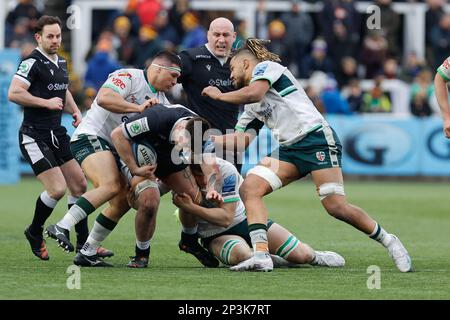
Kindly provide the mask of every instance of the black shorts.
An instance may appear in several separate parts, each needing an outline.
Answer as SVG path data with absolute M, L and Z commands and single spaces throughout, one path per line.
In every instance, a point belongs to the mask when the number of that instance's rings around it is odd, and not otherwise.
M 33 126 L 22 125 L 19 131 L 19 142 L 22 155 L 31 166 L 36 176 L 49 169 L 60 166 L 73 159 L 73 158 L 70 148 L 70 138 L 67 134 L 67 130 L 63 126 L 53 129 L 39 129 Z

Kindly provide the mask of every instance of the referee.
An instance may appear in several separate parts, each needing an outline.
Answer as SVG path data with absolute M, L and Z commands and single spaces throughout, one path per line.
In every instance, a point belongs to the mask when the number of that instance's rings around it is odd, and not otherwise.
M 29 56 L 22 60 L 12 80 L 8 94 L 9 100 L 23 107 L 24 111 L 23 122 L 19 131 L 19 140 L 21 152 L 32 168 L 36 176 L 42 183 L 45 189 L 37 198 L 34 215 L 32 222 L 25 230 L 25 235 L 30 244 L 33 254 L 44 261 L 50 259 L 43 238 L 43 225 L 52 212 L 58 202 L 65 194 L 67 186 L 71 192 L 68 201 L 69 207 L 86 191 L 87 183 L 80 167 L 72 156 L 69 144 L 70 139 L 65 128 L 60 124 L 63 111 L 71 113 L 73 117 L 73 126 L 77 127 L 81 121 L 81 114 L 68 88 L 67 61 L 56 54 L 61 45 L 61 22 L 58 17 L 50 16 L 43 16 L 38 20 L 35 36 L 38 46 Z M 77 229 L 78 243 L 84 243 L 88 234 L 87 219 L 79 223 Z
M 182 62 L 182 70 L 181 75 L 177 81 L 182 84 L 188 99 L 187 107 L 202 117 L 208 120 L 213 128 L 220 130 L 222 134 L 226 134 L 227 128 L 232 133 L 237 122 L 239 111 L 239 107 L 233 104 L 216 101 L 208 97 L 202 96 L 202 91 L 205 87 L 212 86 L 216 86 L 223 92 L 235 91 L 230 78 L 231 73 L 230 69 L 229 58 L 233 44 L 236 38 L 236 34 L 232 22 L 225 18 L 221 17 L 212 21 L 209 28 L 207 36 L 208 41 L 205 45 L 198 47 L 181 51 L 179 55 Z M 237 155 L 234 155 L 233 163 L 240 172 L 241 167 L 241 163 L 238 159 Z

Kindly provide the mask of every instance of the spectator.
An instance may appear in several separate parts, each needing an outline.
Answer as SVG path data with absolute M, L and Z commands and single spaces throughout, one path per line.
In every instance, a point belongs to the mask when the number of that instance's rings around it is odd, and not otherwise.
M 112 50 L 112 41 L 107 38 L 103 38 L 99 40 L 96 46 L 96 53 L 89 59 L 88 64 L 87 71 L 85 77 L 85 84 L 94 88 L 98 91 L 98 90 L 108 77 L 109 74 L 121 67 L 119 63 L 110 57 L 110 53 Z
M 308 47 L 314 36 L 315 28 L 311 16 L 307 13 L 301 11 L 301 4 L 297 1 L 293 1 L 290 12 L 286 13 L 281 16 L 281 20 L 284 24 L 286 28 L 285 42 L 287 47 L 288 53 L 284 62 L 288 66 L 294 64 L 297 70 L 303 63 L 303 60 L 308 51 Z
M 329 51 L 329 55 L 332 60 L 338 62 L 342 60 L 346 56 L 354 56 L 356 49 L 356 45 L 357 45 L 354 41 L 352 37 L 348 32 L 347 28 L 341 21 L 335 21 L 333 28 L 333 36 L 328 42 L 330 50 Z
M 415 95 L 410 104 L 410 110 L 413 115 L 417 117 L 427 117 L 431 115 L 432 111 L 429 103 L 427 98 L 424 93 L 419 93 Z
M 241 19 L 237 19 L 235 22 L 236 29 L 236 39 L 234 43 L 233 44 L 233 49 L 237 49 L 241 47 L 244 43 L 247 38 L 248 38 L 247 33 L 247 24 L 246 20 Z
M 17 20 L 21 18 L 27 18 L 27 28 L 29 33 L 34 33 L 37 23 L 38 19 L 42 16 L 42 13 L 38 11 L 36 7 L 33 3 L 33 0 L 19 0 L 17 5 L 14 10 L 10 12 L 6 18 L 6 23 L 12 26 L 16 25 Z
M 398 45 L 399 41 L 400 27 L 400 18 L 399 14 L 395 12 L 392 8 L 392 0 L 376 0 L 375 4 L 380 7 L 381 23 L 381 29 L 384 33 L 387 40 L 388 48 L 388 54 L 391 56 L 398 57 L 400 54 L 400 49 Z
M 23 17 L 17 19 L 15 24 L 13 28 L 13 32 L 11 37 L 9 38 L 9 42 L 7 42 L 7 46 L 13 48 L 21 48 L 23 43 L 28 42 L 34 42 L 34 39 L 28 28 L 29 24 L 29 18 Z
M 411 101 L 415 100 L 416 95 L 420 95 L 426 98 L 426 99 L 429 103 L 434 94 L 433 75 L 430 70 L 426 69 L 425 69 L 419 73 L 415 79 L 413 84 L 411 86 Z
M 136 13 L 139 18 L 141 25 L 148 26 L 152 26 L 156 17 L 160 10 L 162 10 L 163 6 L 160 0 L 134 0 Z
M 360 85 L 359 80 L 355 79 L 352 79 L 349 83 L 349 84 L 344 91 L 346 95 L 347 103 L 348 101 L 350 111 L 358 113 L 362 112 L 362 97 L 363 97 L 362 93 L 362 89 Z
M 322 71 L 325 73 L 332 73 L 333 68 L 331 61 L 327 56 L 327 45 L 324 40 L 319 38 L 313 41 L 312 46 L 312 50 L 311 55 L 305 58 L 301 73 L 301 78 L 309 78 L 311 74 L 315 71 Z
M 426 22 L 425 29 L 426 42 L 427 60 L 431 62 L 431 65 L 435 65 L 432 53 L 432 44 L 431 35 L 434 28 L 437 27 L 441 18 L 445 13 L 444 8 L 445 0 L 427 0 L 428 8 L 425 18 Z M 438 63 L 440 62 L 435 62 Z
M 131 23 L 128 17 L 124 16 L 120 16 L 115 19 L 114 24 L 114 34 L 117 38 L 118 42 L 118 46 L 117 50 L 119 62 L 123 65 L 131 65 L 136 58 L 136 54 L 135 50 L 136 46 L 136 39 L 130 34 L 131 28 Z
M 399 79 L 408 83 L 412 83 L 414 79 L 418 74 L 424 68 L 425 64 L 424 60 L 420 60 L 415 52 L 411 52 L 406 57 L 404 66 L 402 67 L 400 72 Z
M 189 11 L 189 0 L 174 0 L 173 4 L 168 13 L 169 17 L 169 25 L 173 26 L 175 29 L 177 33 L 178 37 L 178 39 L 183 39 L 185 34 L 185 32 L 182 25 L 182 16 Z
M 347 56 L 342 59 L 339 65 L 339 69 L 335 72 L 338 85 L 341 89 L 349 84 L 349 81 L 354 78 L 357 78 L 357 64 L 356 60 L 352 57 L 351 56 Z
M 287 66 L 288 54 L 288 47 L 285 41 L 286 31 L 285 26 L 281 20 L 276 19 L 270 22 L 268 26 L 268 30 L 269 38 L 271 42 L 267 45 L 268 50 L 280 56 L 282 65 Z
M 382 73 L 383 64 L 387 54 L 387 47 L 388 45 L 383 33 L 381 30 L 375 30 L 370 31 L 365 37 L 363 42 L 363 46 L 361 54 L 361 61 L 365 67 L 366 71 L 366 78 L 370 79 L 374 78 L 376 74 Z
M 375 85 L 373 89 L 368 92 L 363 94 L 363 106 L 362 111 L 368 113 L 391 112 L 391 102 L 389 96 L 385 93 L 383 91 L 381 86 L 383 78 L 382 76 L 378 76 L 375 80 Z
M 169 24 L 169 16 L 167 10 L 161 10 L 158 14 L 154 22 L 154 26 L 159 36 L 159 40 L 161 41 L 164 48 L 171 51 L 175 51 L 175 48 L 179 45 L 180 41 L 177 31 L 174 26 Z
M 182 17 L 182 25 L 185 32 L 185 35 L 182 41 L 181 46 L 183 49 L 187 49 L 196 47 L 204 45 L 207 41 L 206 34 L 206 30 L 200 25 L 199 20 L 197 16 L 194 12 L 191 11 L 186 13 Z
M 308 86 L 305 88 L 305 92 L 316 108 L 321 114 L 325 114 L 326 112 L 324 105 L 321 98 L 320 94 L 317 89 L 312 86 Z
M 437 69 L 443 61 L 447 58 L 450 51 L 450 14 L 448 13 L 443 15 L 439 21 L 439 25 L 435 27 L 432 31 L 431 38 L 432 49 L 434 61 L 433 69 Z
M 141 26 L 139 33 L 139 40 L 135 49 L 135 52 L 137 52 L 136 59 L 133 64 L 136 68 L 146 68 L 146 61 L 156 55 L 159 51 L 163 50 L 163 46 L 162 42 L 158 39 L 158 34 L 153 27 L 147 26 Z
M 329 77 L 323 90 L 321 94 L 321 99 L 323 102 L 325 109 L 326 114 L 351 114 L 348 102 L 343 98 L 340 92 L 337 87 L 337 84 L 334 78 Z
M 341 33 L 345 30 L 347 41 L 349 41 L 353 46 L 359 42 L 360 26 L 360 15 L 357 11 L 352 0 L 325 0 L 324 5 L 320 19 L 323 34 L 330 49 L 334 40 L 335 32 Z M 339 25 L 338 30 L 336 30 L 336 25 Z
M 384 63 L 383 69 L 384 77 L 387 79 L 397 79 L 398 77 L 399 72 L 399 68 L 397 60 L 394 58 L 388 58 Z

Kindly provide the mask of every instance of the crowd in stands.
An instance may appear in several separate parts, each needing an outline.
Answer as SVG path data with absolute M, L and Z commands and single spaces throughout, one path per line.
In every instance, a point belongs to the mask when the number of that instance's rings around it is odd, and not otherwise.
M 310 13 L 303 10 L 303 3 L 316 1 L 293 1 L 290 12 L 268 12 L 265 7 L 266 1 L 260 0 L 256 14 L 256 37 L 271 39 L 269 49 L 281 56 L 283 62 L 299 79 L 307 79 L 306 91 L 321 112 L 347 114 L 357 113 L 392 112 L 392 97 L 382 84 L 387 80 L 398 80 L 410 85 L 410 110 L 413 115 L 423 118 L 434 113 L 431 103 L 434 94 L 432 81 L 435 70 L 450 53 L 450 14 L 444 11 L 445 0 L 426 0 L 428 7 L 426 13 L 426 58 L 422 60 L 413 52 L 405 52 L 403 44 L 403 16 L 392 9 L 392 0 L 375 0 L 374 3 L 380 7 L 382 20 L 380 29 L 368 30 L 366 26 L 367 16 L 357 11 L 353 0 L 323 0 L 323 11 Z M 191 9 L 189 0 L 174 0 L 171 7 L 165 9 L 163 0 L 129 0 L 123 11 L 94 12 L 92 48 L 86 58 L 87 70 L 83 78 L 71 71 L 71 90 L 79 90 L 73 94 L 80 105 L 88 108 L 98 89 L 112 71 L 125 66 L 144 68 L 155 53 L 163 49 L 177 51 L 202 45 L 207 42 L 206 35 L 209 20 L 224 14 L 235 22 L 236 37 L 235 48 L 246 39 L 247 22 L 233 17 L 234 13 L 214 12 L 199 12 Z M 42 13 L 36 7 L 33 0 L 19 0 L 16 8 L 8 14 L 6 22 L 6 46 L 21 48 L 23 57 L 34 49 L 33 28 Z M 364 89 L 360 83 L 365 79 L 373 80 L 373 87 Z M 404 0 L 411 3 L 420 1 Z

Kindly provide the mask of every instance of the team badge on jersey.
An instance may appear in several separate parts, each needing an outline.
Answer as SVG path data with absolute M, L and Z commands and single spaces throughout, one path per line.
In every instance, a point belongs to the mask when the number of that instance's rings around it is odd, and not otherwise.
M 23 77 L 27 77 L 33 65 L 36 61 L 35 59 L 31 58 L 21 62 L 18 69 L 17 74 L 23 76 Z
M 149 130 L 148 121 L 147 123 L 147 118 L 143 118 L 136 120 L 126 124 L 127 129 L 131 137 L 133 137 L 145 132 L 148 132 Z
M 321 162 L 323 162 L 325 159 L 325 152 L 321 151 L 317 152 L 316 153 L 316 158 Z

